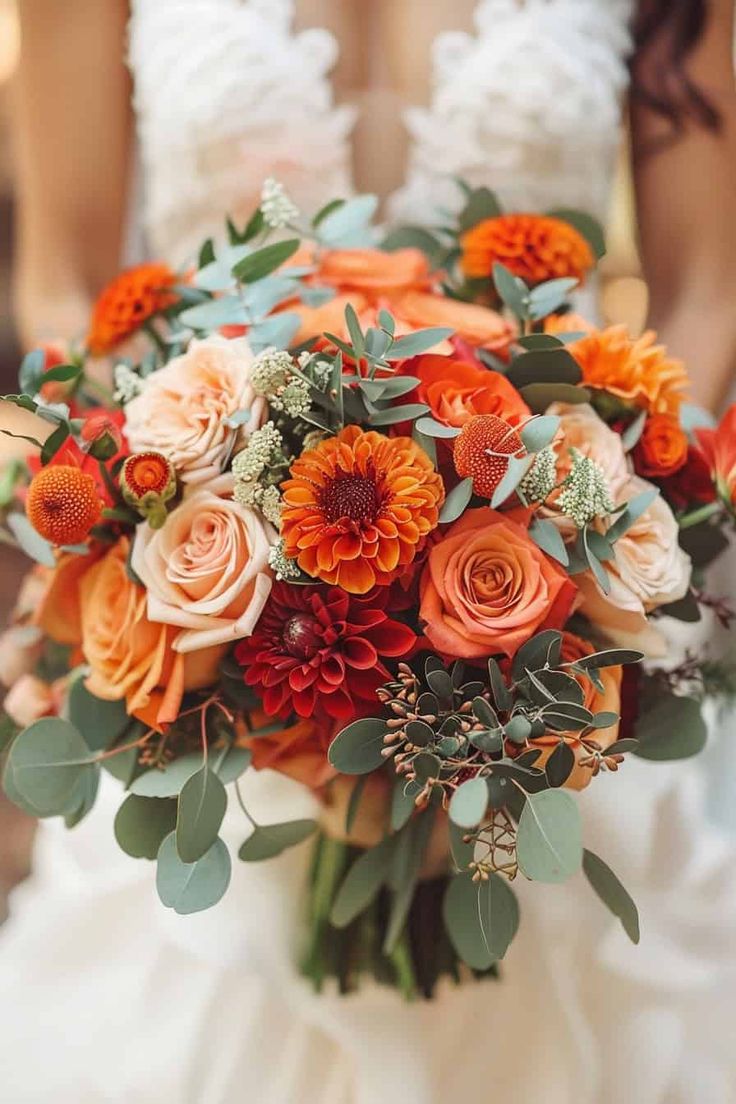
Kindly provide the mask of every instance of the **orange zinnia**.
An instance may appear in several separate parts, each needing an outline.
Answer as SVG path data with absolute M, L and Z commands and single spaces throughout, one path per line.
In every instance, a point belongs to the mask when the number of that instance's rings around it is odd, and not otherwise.
M 649 330 L 637 339 L 631 338 L 625 325 L 616 325 L 590 334 L 569 346 L 570 351 L 581 366 L 583 384 L 590 388 L 604 390 L 627 403 L 654 413 L 676 414 L 687 397 L 689 382 L 685 367 L 681 361 L 668 356 L 664 345 L 655 344 L 656 334 Z
M 144 263 L 129 269 L 118 276 L 103 290 L 95 303 L 87 343 L 90 353 L 97 356 L 106 354 L 122 341 L 134 333 L 153 315 L 167 308 L 177 300 L 172 288 L 177 279 L 176 274 L 164 263 Z
M 26 513 L 35 530 L 54 545 L 75 545 L 85 540 L 90 530 L 100 520 L 102 505 L 94 479 L 74 465 L 51 464 L 41 469 L 33 478 L 30 484 L 26 500 Z
M 594 264 L 594 256 L 586 239 L 568 223 L 558 218 L 528 214 L 508 214 L 484 220 L 463 234 L 460 239 L 462 250 L 461 266 L 466 276 L 473 278 L 490 278 L 495 262 L 501 263 L 515 275 L 532 285 L 554 278 L 573 277 L 581 281 Z
M 400 569 L 413 560 L 424 537 L 436 527 L 444 493 L 442 481 L 425 452 L 408 437 L 388 438 L 379 433 L 350 426 L 297 458 L 283 487 L 282 535 L 287 556 L 294 558 L 305 573 L 355 594 L 367 593 L 374 585 L 388 585 Z

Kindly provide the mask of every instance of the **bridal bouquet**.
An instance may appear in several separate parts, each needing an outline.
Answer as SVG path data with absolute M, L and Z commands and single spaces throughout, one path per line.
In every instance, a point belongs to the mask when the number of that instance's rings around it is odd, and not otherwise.
M 123 783 L 114 834 L 125 853 L 154 861 L 162 905 L 187 914 L 216 904 L 231 879 L 231 855 L 220 833 L 229 799 L 240 804 L 245 824 L 239 860 L 261 862 L 315 836 L 302 968 L 316 985 L 333 976 L 346 991 L 363 972 L 428 997 L 440 976 L 495 972 L 520 923 L 514 880 L 559 882 L 580 871 L 637 942 L 637 907 L 605 860 L 584 848 L 575 791 L 620 768 L 630 754 L 658 761 L 695 754 L 706 738 L 699 699 L 717 667 L 694 655 L 665 671 L 639 661 L 667 654 L 661 614 L 696 620 L 704 604 L 728 612 L 703 590 L 703 569 L 720 549 L 733 495 L 732 441 L 717 447 L 686 404 L 686 372 L 648 333 L 633 339 L 621 326 L 598 331 L 570 310 L 569 297 L 603 248 L 595 222 L 572 212 L 504 215 L 488 190 L 467 191 L 461 216 L 436 232 L 405 227 L 376 249 L 371 196 L 331 203 L 307 224 L 275 181 L 266 184 L 262 205 L 242 230 L 229 223 L 227 244 L 204 243 L 196 266 L 177 274 L 161 263 L 125 271 L 101 294 L 80 348 L 36 350 L 21 364 L 20 393 L 5 398 L 40 418 L 29 466 L 8 468 L 0 488 L 4 536 L 36 560 L 1 646 L 9 689 L 3 726 L 5 791 L 23 810 L 76 825 L 93 807 L 101 769 Z M 324 812 L 319 818 L 257 824 L 237 781 L 247 769 L 281 771 L 316 792 Z M 114 394 L 101 383 L 105 358 L 112 368 Z

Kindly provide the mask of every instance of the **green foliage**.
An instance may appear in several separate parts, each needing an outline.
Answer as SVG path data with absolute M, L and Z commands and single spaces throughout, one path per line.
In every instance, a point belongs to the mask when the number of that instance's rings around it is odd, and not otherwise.
M 253 832 L 241 846 L 237 856 L 243 861 L 254 862 L 269 859 L 304 841 L 318 829 L 317 822 L 311 819 L 298 819 L 300 820 L 264 825 L 257 825 Z
M 170 799 L 146 798 L 130 794 L 125 799 L 117 813 L 114 824 L 115 839 L 123 851 L 132 857 L 156 860 L 162 841 L 175 829 L 177 812 L 176 802 Z
M 518 826 L 517 839 L 517 858 L 520 869 L 529 879 L 551 883 L 558 883 L 568 878 L 580 868 L 582 860 L 582 834 L 580 813 L 576 803 L 569 793 L 559 789 L 549 789 L 536 794 L 528 794 Z
M 377 845 L 364 851 L 351 866 L 341 884 L 331 908 L 330 921 L 334 927 L 343 928 L 347 926 L 362 912 L 368 907 L 388 878 L 395 840 L 390 836 Z
M 190 914 L 210 908 L 220 900 L 226 891 L 231 877 L 231 861 L 227 848 L 219 837 L 209 850 L 196 862 L 189 864 L 182 861 L 177 852 L 175 833 L 171 831 L 162 842 L 158 852 L 156 884 L 159 897 L 165 906 L 182 915 Z
M 635 735 L 640 742 L 634 754 L 641 758 L 656 761 L 666 761 L 688 758 L 699 753 L 705 745 L 707 738 L 707 729 L 700 704 L 696 699 L 667 692 L 659 692 L 656 697 L 638 717 L 635 727 Z
M 608 865 L 594 853 L 586 849 L 583 855 L 583 870 L 591 886 L 601 900 L 620 921 L 627 935 L 634 944 L 639 944 L 640 932 L 638 911 L 635 903 L 623 885 Z
M 466 478 L 457 484 L 447 496 L 440 512 L 439 521 L 444 524 L 451 523 L 461 516 L 471 500 L 473 492 L 473 478 Z
M 133 794 L 150 797 L 177 797 L 185 784 L 203 766 L 203 758 L 201 752 L 193 752 L 176 758 L 164 768 L 153 768 L 143 773 L 131 783 L 130 790 Z M 228 784 L 238 778 L 249 766 L 252 756 L 249 749 L 237 747 L 226 747 L 221 749 L 215 748 L 211 749 L 210 767 L 223 783 Z
M 450 819 L 459 827 L 474 828 L 482 821 L 485 816 L 489 800 L 487 783 L 484 778 L 476 777 L 464 782 L 456 789 L 450 801 L 449 810 Z
M 262 279 L 280 267 L 295 254 L 300 245 L 299 239 L 291 239 L 273 243 L 248 254 L 235 264 L 232 269 L 232 274 L 240 283 L 248 284 Z
M 32 808 L 37 816 L 66 815 L 77 811 L 88 793 L 89 775 L 97 771 L 93 755 L 76 728 L 67 721 L 57 718 L 43 718 L 33 724 L 18 735 L 11 746 L 6 766 L 6 791 L 12 800 L 15 793 L 19 794 L 25 806 Z
M 457 875 L 449 881 L 443 904 L 444 922 L 452 943 L 461 959 L 474 970 L 485 970 L 494 962 L 503 958 L 518 929 L 519 909 L 515 895 L 505 879 L 494 873 L 485 880 L 475 882 L 468 872 Z
M 459 216 L 459 227 L 461 232 L 468 231 L 482 221 L 496 217 L 503 213 L 496 196 L 487 187 L 479 187 L 468 194 L 465 205 Z
M 131 722 L 123 700 L 111 702 L 100 699 L 89 692 L 82 678 L 76 678 L 71 686 L 67 701 L 68 719 L 83 736 L 85 744 L 93 751 L 99 751 L 111 747 Z
M 363 718 L 353 722 L 339 732 L 331 743 L 328 754 L 329 761 L 340 773 L 353 775 L 367 773 L 376 769 L 383 764 L 384 735 L 386 730 L 385 722 L 378 718 Z
M 196 862 L 209 850 L 217 838 L 227 806 L 227 795 L 222 781 L 207 765 L 203 766 L 186 781 L 179 794 L 176 825 L 176 845 L 179 856 L 186 863 Z
M 580 383 L 582 376 L 581 369 L 572 354 L 563 346 L 545 347 L 524 351 L 513 359 L 507 374 L 509 381 L 519 390 L 534 384 L 561 384 L 576 385 Z

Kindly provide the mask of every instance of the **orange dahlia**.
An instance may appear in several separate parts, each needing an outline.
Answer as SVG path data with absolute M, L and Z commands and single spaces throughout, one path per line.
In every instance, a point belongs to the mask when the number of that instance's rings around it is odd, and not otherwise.
M 492 413 L 473 417 L 466 422 L 454 443 L 453 457 L 456 471 L 463 478 L 472 477 L 474 493 L 490 499 L 504 476 L 508 466 L 508 457 L 525 453 L 519 433 L 502 419 Z
M 491 276 L 494 263 L 499 262 L 527 283 L 533 285 L 553 278 L 572 277 L 582 281 L 595 262 L 593 253 L 586 239 L 568 223 L 558 218 L 528 214 L 508 214 L 484 220 L 463 234 L 460 239 L 462 250 L 461 266 L 466 276 L 473 278 L 487 278 Z
M 282 534 L 285 552 L 306 573 L 354 594 L 366 594 L 373 586 L 390 584 L 399 570 L 413 560 L 424 537 L 436 527 L 444 495 L 443 483 L 425 452 L 408 437 L 388 438 L 379 433 L 349 426 L 296 459 L 283 486 Z
M 73 465 L 52 464 L 41 469 L 33 478 L 29 486 L 26 502 L 26 511 L 28 519 L 39 534 L 55 545 L 73 545 L 83 541 L 101 516 L 102 505 L 94 478 Z
M 164 263 L 144 263 L 129 269 L 117 276 L 102 292 L 95 303 L 87 343 L 90 352 L 94 355 L 104 355 L 126 338 L 137 331 L 151 316 L 167 308 L 177 300 L 172 290 L 177 278 L 176 274 Z
M 681 361 L 668 356 L 665 347 L 656 343 L 656 333 L 647 330 L 640 338 L 633 339 L 624 325 L 616 325 L 603 330 L 595 331 L 569 346 L 570 351 L 578 362 L 582 371 L 582 383 L 589 387 L 603 390 L 634 406 L 656 413 L 676 414 L 687 397 L 689 382 L 685 367 Z

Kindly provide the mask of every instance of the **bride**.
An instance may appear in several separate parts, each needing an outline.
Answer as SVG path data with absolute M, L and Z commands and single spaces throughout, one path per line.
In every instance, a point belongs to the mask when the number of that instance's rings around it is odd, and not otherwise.
M 632 126 L 643 257 L 651 292 L 650 318 L 672 350 L 687 360 L 702 402 L 715 408 L 726 395 L 734 358 L 736 104 L 732 74 L 733 0 L 652 0 L 638 9 L 628 0 L 133 0 L 132 12 L 112 0 L 21 0 L 23 54 L 19 92 L 21 197 L 17 311 L 26 342 L 82 331 L 91 299 L 118 266 L 126 225 L 129 245 L 180 265 L 229 212 L 237 222 L 257 204 L 263 178 L 276 175 L 305 212 L 355 187 L 382 195 L 386 221 L 433 221 L 439 208 L 457 202 L 452 176 L 495 188 L 510 209 L 569 206 L 605 217 L 634 35 Z M 591 847 L 601 846 L 641 907 L 644 941 L 633 949 L 583 886 L 538 886 L 523 902 L 522 930 L 502 968 L 502 981 L 445 989 L 431 1005 L 404 1005 L 393 992 L 370 988 L 348 998 L 311 994 L 295 972 L 297 900 L 309 856 L 302 849 L 267 865 L 238 868 L 228 897 L 213 912 L 183 918 L 165 912 L 156 901 L 151 869 L 120 854 L 111 836 L 116 784 L 74 833 L 49 822 L 40 831 L 32 879 L 16 892 L 11 919 L 0 936 L 0 1062 L 3 1101 L 72 1104 L 235 1104 L 439 1104 L 451 1100 L 557 1104 L 726 1104 L 736 1098 L 731 995 L 736 977 L 736 848 L 707 826 L 699 777 L 688 763 L 664 769 L 635 760 L 610 789 L 603 778 L 583 807 Z M 249 805 L 267 822 L 297 800 L 286 780 L 262 774 L 253 779 Z M 127 17 L 138 141 L 141 201 L 132 203 L 128 81 L 121 60 Z M 233 817 L 229 842 L 241 842 L 243 826 Z

